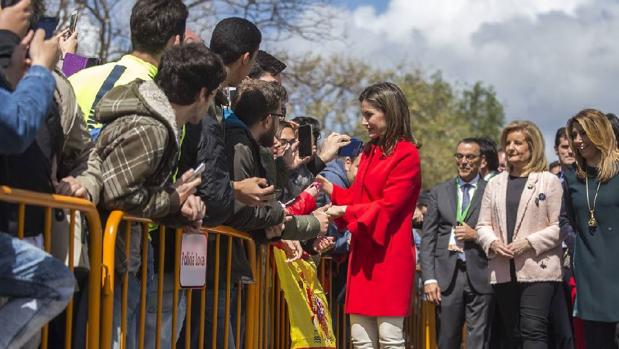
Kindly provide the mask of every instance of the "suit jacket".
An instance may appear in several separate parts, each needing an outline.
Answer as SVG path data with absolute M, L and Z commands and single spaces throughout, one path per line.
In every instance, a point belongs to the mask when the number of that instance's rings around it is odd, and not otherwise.
M 444 291 L 448 289 L 455 272 L 459 252 L 447 250 L 452 230 L 456 225 L 457 195 L 458 189 L 455 178 L 439 184 L 430 190 L 430 200 L 427 213 L 423 223 L 423 231 L 419 258 L 420 258 L 422 274 L 424 281 L 432 279 L 437 280 L 440 288 Z M 467 273 L 471 285 L 478 293 L 493 293 L 488 278 L 488 258 L 476 241 L 465 241 L 464 246 L 464 251 L 466 258 Z M 480 178 L 471 201 L 470 206 L 464 221 L 474 229 L 477 223 L 481 205 L 481 199 L 485 190 L 487 182 Z
M 562 186 L 558 177 L 548 172 L 536 172 L 530 174 L 522 193 L 518 209 L 513 240 L 527 239 L 534 248 L 514 258 L 517 281 L 522 282 L 551 281 L 562 281 L 561 258 L 561 237 L 559 225 L 559 218 L 562 201 Z M 499 240 L 507 244 L 506 199 L 508 173 L 504 172 L 493 179 L 488 185 L 484 194 L 477 229 L 479 243 L 490 258 L 489 265 L 491 283 L 505 283 L 511 280 L 509 268 L 509 258 L 494 255 L 490 250 L 490 246 L 494 240 Z

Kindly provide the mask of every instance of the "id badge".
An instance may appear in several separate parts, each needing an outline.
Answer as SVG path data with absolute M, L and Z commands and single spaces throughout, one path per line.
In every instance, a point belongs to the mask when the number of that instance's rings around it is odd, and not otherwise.
M 455 234 L 455 227 L 452 227 L 451 231 L 450 238 L 448 245 L 448 250 L 452 251 L 463 252 L 463 248 L 464 246 L 463 242 L 456 239 Z

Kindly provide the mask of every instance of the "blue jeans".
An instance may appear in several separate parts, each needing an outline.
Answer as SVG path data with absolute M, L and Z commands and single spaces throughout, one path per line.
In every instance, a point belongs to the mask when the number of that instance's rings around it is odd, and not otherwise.
M 139 313 L 141 282 L 134 274 L 129 273 L 128 281 L 127 306 L 126 349 L 132 349 L 137 348 L 137 338 L 138 334 L 137 327 L 137 322 Z M 113 324 L 113 348 L 116 349 L 120 348 L 121 316 L 123 274 L 117 273 L 114 288 L 114 301 Z
M 0 309 L 0 349 L 13 349 L 19 348 L 31 338 L 42 326 L 53 318 L 64 309 L 73 295 L 75 286 L 75 280 L 73 275 L 62 262 L 36 247 L 0 232 L 0 296 L 9 297 L 10 301 Z
M 171 339 L 173 309 L 174 273 L 164 273 L 163 298 L 162 314 L 160 338 L 161 348 L 171 348 Z M 158 285 L 158 274 L 154 274 L 154 278 L 150 284 L 147 296 L 147 309 L 146 318 L 145 343 L 144 347 L 148 349 L 156 348 L 156 339 L 157 305 L 158 301 L 157 297 Z M 180 290 L 179 293 L 176 330 L 174 339 L 175 343 L 179 337 L 185 317 L 186 311 L 186 298 L 184 290 Z

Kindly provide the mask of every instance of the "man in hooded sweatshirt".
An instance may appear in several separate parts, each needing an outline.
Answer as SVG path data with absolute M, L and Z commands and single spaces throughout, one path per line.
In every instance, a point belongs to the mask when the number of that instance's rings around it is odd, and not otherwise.
M 162 56 L 158 72 L 153 81 L 137 80 L 129 84 L 115 87 L 102 98 L 96 109 L 95 119 L 104 125 L 96 144 L 96 152 L 101 158 L 101 169 L 103 176 L 103 188 L 100 201 L 103 221 L 112 210 L 122 210 L 129 214 L 147 218 L 172 226 L 201 226 L 205 210 L 203 201 L 193 194 L 200 181 L 200 177 L 193 178 L 193 170 L 186 171 L 174 184 L 172 180 L 178 162 L 181 130 L 186 123 L 197 123 L 205 116 L 214 94 L 226 75 L 222 60 L 202 44 L 192 43 L 167 49 Z M 140 287 L 136 275 L 138 268 L 131 260 L 128 266 L 117 266 L 117 272 L 124 272 L 123 268 L 128 268 L 131 281 L 129 306 L 133 309 L 128 314 L 136 314 Z M 133 347 L 137 336 L 132 335 L 135 329 L 132 325 L 127 331 L 127 347 Z M 122 239 L 117 239 L 117 252 L 124 251 Z M 118 331 L 114 335 L 117 340 Z

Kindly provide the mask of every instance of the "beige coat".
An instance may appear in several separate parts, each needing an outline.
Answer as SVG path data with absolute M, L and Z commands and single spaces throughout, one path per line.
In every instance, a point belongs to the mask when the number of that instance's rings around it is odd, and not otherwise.
M 518 210 L 513 240 L 527 239 L 534 248 L 514 258 L 517 281 L 522 282 L 549 281 L 561 281 L 561 244 L 559 222 L 559 217 L 562 199 L 562 186 L 558 177 L 548 172 L 531 173 L 523 190 Z M 489 258 L 488 268 L 490 273 L 490 280 L 492 284 L 510 282 L 509 259 L 498 255 L 490 251 L 490 246 L 493 241 L 500 240 L 507 245 L 506 201 L 508 173 L 504 172 L 491 180 L 487 185 L 482 202 L 480 214 L 476 229 L 478 233 L 478 242 Z

